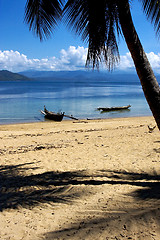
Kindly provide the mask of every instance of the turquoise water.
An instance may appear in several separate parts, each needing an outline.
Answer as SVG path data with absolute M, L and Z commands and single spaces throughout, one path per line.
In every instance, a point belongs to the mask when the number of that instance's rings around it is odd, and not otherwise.
M 81 79 L 75 80 L 43 80 L 21 81 L 12 81 L 0 82 L 0 124 L 18 123 L 29 122 L 44 121 L 44 118 L 40 112 L 44 105 L 50 110 L 57 112 L 61 111 L 68 115 L 72 115 L 77 118 L 81 119 L 90 118 L 114 118 L 121 117 L 144 116 L 149 116 L 151 113 L 142 91 L 141 86 L 137 80 L 133 81 L 123 81 L 123 79 L 115 81 L 95 80 L 90 79 L 87 81 Z M 122 111 L 103 113 L 103 114 L 96 110 L 97 107 L 107 107 L 128 105 L 132 105 L 130 111 Z

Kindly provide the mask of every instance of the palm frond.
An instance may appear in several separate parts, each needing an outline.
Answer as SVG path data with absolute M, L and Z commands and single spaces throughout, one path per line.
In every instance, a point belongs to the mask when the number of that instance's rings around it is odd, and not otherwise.
M 143 9 L 147 16 L 147 18 L 151 20 L 151 23 L 153 23 L 156 30 L 157 35 L 160 35 L 160 0 L 140 0 L 142 3 Z
M 29 29 L 31 30 L 42 40 L 49 37 L 52 32 L 52 30 L 57 24 L 57 20 L 60 19 L 62 12 L 62 10 L 63 0 L 27 0 L 26 6 L 25 9 L 25 21 L 28 25 L 29 23 Z
M 64 11 L 65 20 L 70 28 L 76 32 L 77 34 L 81 36 L 83 41 L 87 41 L 89 45 L 88 48 L 88 52 L 86 64 L 88 67 L 91 63 L 93 68 L 99 68 L 99 62 L 105 62 L 109 70 L 111 70 L 119 59 L 119 53 L 118 49 L 117 38 L 121 32 L 120 30 L 118 14 L 116 5 L 116 1 L 112 0 L 102 0 L 98 1 L 94 0 L 68 0 L 65 6 Z

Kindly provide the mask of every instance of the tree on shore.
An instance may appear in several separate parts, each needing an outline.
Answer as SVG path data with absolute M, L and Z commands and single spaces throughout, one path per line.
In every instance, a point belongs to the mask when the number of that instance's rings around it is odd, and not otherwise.
M 146 55 L 134 26 L 130 9 L 131 0 L 102 0 L 98 1 L 94 0 L 67 0 L 69 1 L 61 0 L 27 0 L 25 15 L 25 20 L 29 26 L 30 30 L 33 30 L 40 39 L 41 40 L 48 37 L 52 33 L 52 29 L 55 28 L 59 20 L 62 20 L 70 26 L 77 34 L 81 36 L 82 40 L 88 42 L 88 52 L 86 61 L 86 65 L 99 68 L 100 62 L 105 62 L 109 70 L 113 69 L 115 64 L 119 61 L 120 58 L 119 53 L 117 40 L 121 34 L 125 40 L 132 57 L 139 78 L 141 83 L 144 94 L 160 131 L 160 88 Z M 144 12 L 154 25 L 154 26 L 158 35 L 160 32 L 160 0 L 139 0 L 142 4 Z

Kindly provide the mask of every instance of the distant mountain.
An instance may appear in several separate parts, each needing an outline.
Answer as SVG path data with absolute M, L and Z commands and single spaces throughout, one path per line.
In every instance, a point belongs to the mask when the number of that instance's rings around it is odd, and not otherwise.
M 114 72 L 95 71 L 91 71 L 85 70 L 87 71 L 32 71 L 20 72 L 20 74 L 22 74 L 30 78 L 40 80 L 38 79 L 45 80 L 71 80 L 80 81 L 93 80 L 114 81 L 119 81 L 129 82 L 129 81 L 133 82 L 137 82 L 139 81 L 138 76 L 134 73 Z
M 95 72 L 91 71 L 23 71 L 25 72 L 21 72 L 18 74 L 22 74 L 28 77 L 33 78 L 46 78 L 63 79 L 68 79 L 81 77 L 86 78 L 88 78 L 92 76 L 96 76 L 98 74 L 99 76 L 99 72 L 93 71 Z
M 36 71 L 28 71 L 20 72 L 19 74 L 23 75 L 30 78 L 37 80 L 46 80 L 50 81 L 61 80 L 86 81 L 94 80 L 97 81 L 99 80 L 104 81 L 108 81 L 117 82 L 122 83 L 120 82 L 126 83 L 124 82 L 130 83 L 128 82 L 134 83 L 132 82 L 139 83 L 140 83 L 140 81 L 136 73 L 136 72 L 115 71 L 111 72 L 103 71 L 94 71 L 90 70 L 82 71 L 38 71 L 34 70 Z M 160 83 L 160 74 L 156 74 L 157 81 Z
M 23 75 L 16 73 L 11 72 L 6 70 L 1 70 L 0 73 L 0 81 L 14 81 L 25 80 L 29 80 L 29 78 Z

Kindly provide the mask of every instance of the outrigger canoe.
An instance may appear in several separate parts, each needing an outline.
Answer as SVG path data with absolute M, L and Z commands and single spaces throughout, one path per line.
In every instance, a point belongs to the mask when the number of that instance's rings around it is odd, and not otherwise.
M 59 122 L 63 120 L 63 117 L 72 118 L 70 119 L 78 120 L 78 119 L 74 117 L 71 115 L 72 116 L 66 115 L 63 113 L 65 112 L 61 113 L 57 113 L 50 111 L 47 110 L 45 106 L 44 105 L 44 110 L 39 111 L 44 115 L 45 118 L 50 120 L 57 121 Z
M 50 111 L 48 111 L 45 107 L 44 105 L 44 112 L 42 109 L 41 112 L 44 116 L 47 120 L 48 119 L 60 122 L 60 120 L 61 122 L 64 116 L 64 113 L 57 113 Z
M 132 106 L 130 105 L 126 105 L 128 106 L 113 107 L 98 107 L 97 110 L 106 111 L 106 112 L 113 111 L 127 110 L 128 109 Z

